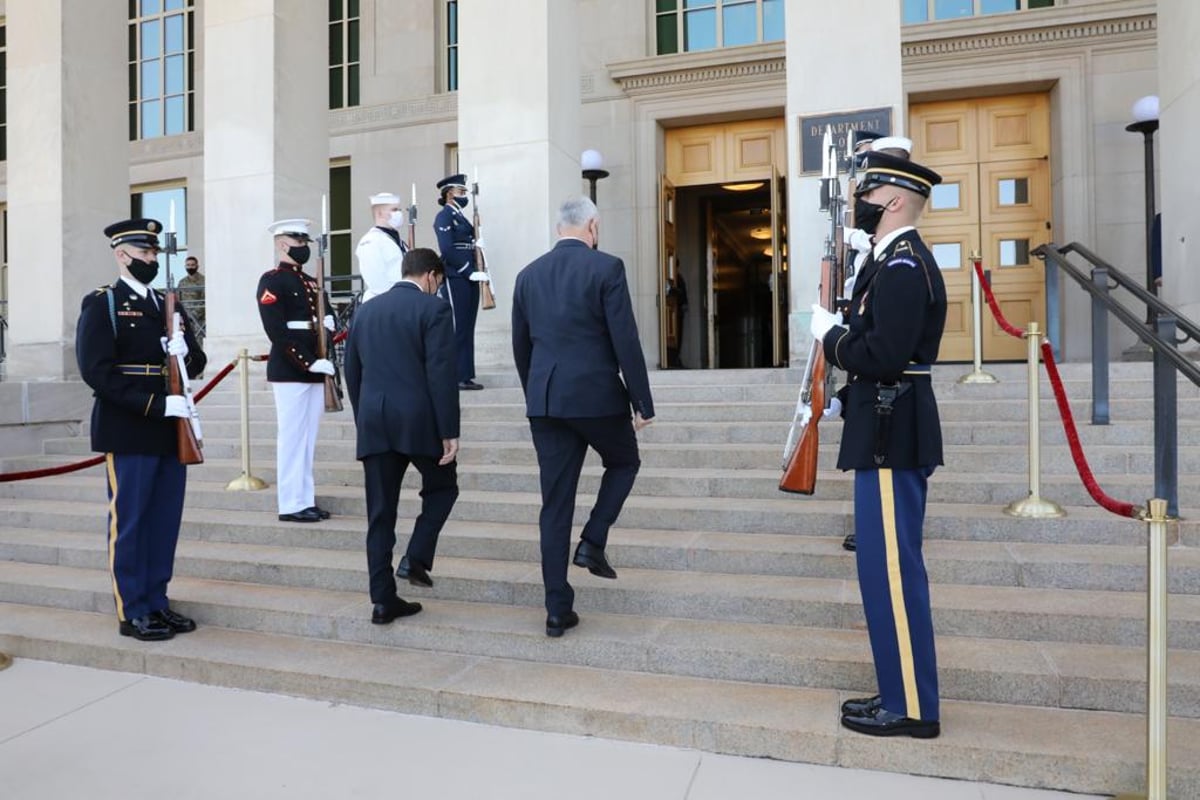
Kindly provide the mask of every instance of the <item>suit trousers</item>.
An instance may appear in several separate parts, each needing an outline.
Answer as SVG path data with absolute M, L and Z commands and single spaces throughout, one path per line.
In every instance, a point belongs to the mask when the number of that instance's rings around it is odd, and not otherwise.
M 428 570 L 432 568 L 439 535 L 458 497 L 456 462 L 442 466 L 437 463 L 439 459 L 420 455 L 409 456 L 391 451 L 364 457 L 362 461 L 364 470 L 368 523 L 366 542 L 370 596 L 373 603 L 388 603 L 398 594 L 392 564 L 396 536 L 395 529 L 401 485 L 409 463 L 413 464 L 422 476 L 422 509 L 416 519 L 406 552 L 410 562 L 418 564 Z
M 108 558 L 118 619 L 124 621 L 168 608 L 167 587 L 172 575 L 186 486 L 186 469 L 175 454 L 157 455 L 108 453 L 105 458 L 108 483 Z
M 542 504 L 539 520 L 543 578 L 545 589 L 545 605 L 549 615 L 560 615 L 573 609 L 574 592 L 567 580 L 568 564 L 577 488 L 588 446 L 601 455 L 604 471 L 594 506 L 580 538 L 601 549 L 605 548 L 610 527 L 614 524 L 633 486 L 640 464 L 637 441 L 630 415 L 621 415 L 591 418 L 529 417 L 532 436 L 539 464 Z
M 914 719 L 933 721 L 939 720 L 938 680 L 928 581 L 922 553 L 923 528 L 928 478 L 934 468 L 856 470 L 854 500 L 859 583 L 883 708 Z
M 441 290 L 451 303 L 454 321 L 457 365 L 457 379 L 460 383 L 472 380 L 475 376 L 475 328 L 480 305 L 480 284 L 463 278 L 455 277 L 447 277 Z
M 272 387 L 276 406 L 277 426 L 277 502 L 279 515 L 299 512 L 315 505 L 315 491 L 313 473 L 314 456 L 319 426 L 324 410 L 324 383 L 272 382 Z

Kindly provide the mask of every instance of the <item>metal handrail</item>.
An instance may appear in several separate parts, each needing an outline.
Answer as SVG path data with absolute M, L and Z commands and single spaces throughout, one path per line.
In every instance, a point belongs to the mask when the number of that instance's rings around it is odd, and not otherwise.
M 8 327 L 7 318 L 7 310 L 8 300 L 0 300 L 0 363 L 4 362 L 6 358 L 6 332 Z

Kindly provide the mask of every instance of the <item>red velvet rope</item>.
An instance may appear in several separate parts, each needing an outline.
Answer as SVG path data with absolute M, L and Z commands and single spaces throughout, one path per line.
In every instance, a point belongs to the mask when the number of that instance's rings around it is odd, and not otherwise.
M 998 325 L 1007 333 L 1016 338 L 1024 338 L 1026 332 L 1010 324 L 1003 314 L 996 300 L 989 283 L 985 276 L 980 260 L 975 259 L 973 264 L 988 304 Z
M 1117 500 L 1104 492 L 1099 486 L 1092 472 L 1082 449 L 1074 419 L 1054 357 L 1051 344 L 1047 341 L 1042 341 L 1041 348 L 1043 360 L 1055 397 L 1073 459 L 1080 477 L 1090 496 L 1103 508 L 1120 516 L 1134 518 L 1138 517 L 1140 509 L 1132 504 Z
M 346 339 L 348 335 L 348 330 L 344 330 L 337 333 L 332 339 L 332 343 L 336 345 L 336 344 L 340 343 Z
M 100 455 L 66 465 L 27 471 L 8 473 L 0 473 L 0 482 L 11 482 L 53 476 L 86 469 L 101 463 L 105 460 L 105 456 Z M 193 401 L 198 402 L 235 368 L 238 359 L 234 359 L 194 394 Z M 265 355 L 249 357 L 253 361 L 262 361 L 268 359 Z

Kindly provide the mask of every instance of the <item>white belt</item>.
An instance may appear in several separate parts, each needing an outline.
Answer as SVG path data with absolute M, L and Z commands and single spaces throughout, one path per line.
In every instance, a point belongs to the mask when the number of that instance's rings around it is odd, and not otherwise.
M 313 323 L 310 321 L 304 320 L 306 321 L 286 321 L 286 327 L 290 330 L 313 330 Z

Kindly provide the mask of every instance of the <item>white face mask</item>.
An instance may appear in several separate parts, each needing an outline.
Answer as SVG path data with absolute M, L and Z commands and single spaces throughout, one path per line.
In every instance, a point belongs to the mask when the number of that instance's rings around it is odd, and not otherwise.
M 401 229 L 405 223 L 405 214 L 403 210 L 398 210 L 391 213 L 388 220 L 388 224 L 395 229 Z

